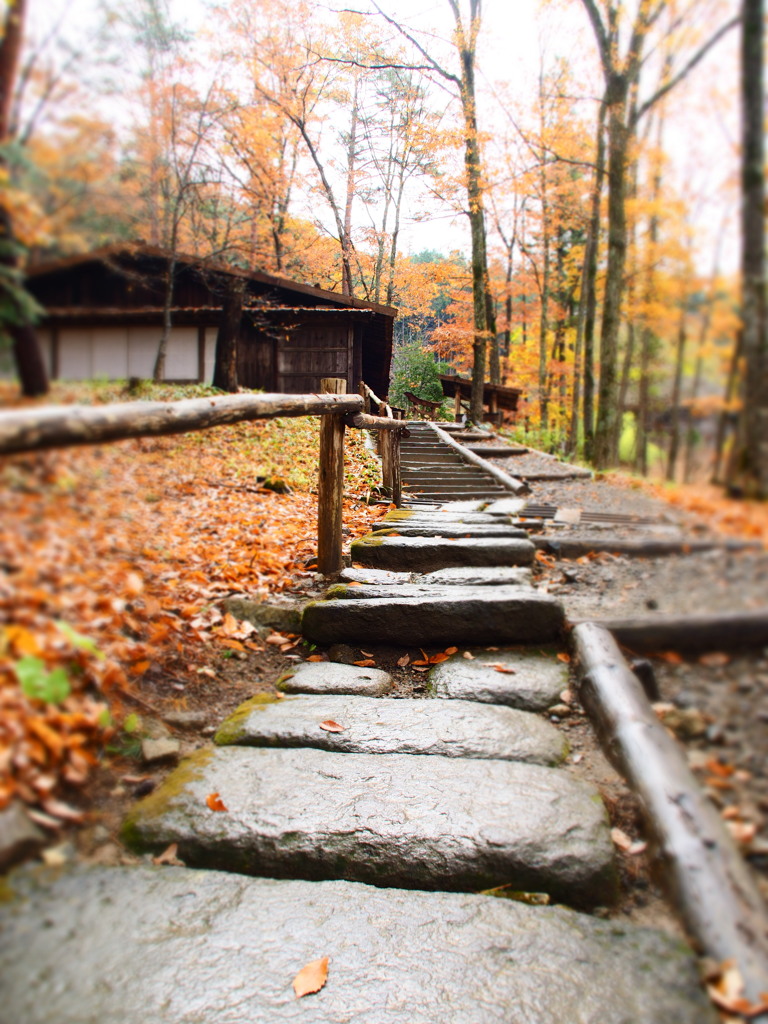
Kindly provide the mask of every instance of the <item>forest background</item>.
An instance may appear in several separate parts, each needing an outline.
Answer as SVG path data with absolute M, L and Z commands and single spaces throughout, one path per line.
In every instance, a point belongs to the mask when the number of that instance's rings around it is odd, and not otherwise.
M 53 5 L 19 0 L 7 10 L 26 21 L 3 147 L 3 203 L 29 262 L 59 257 L 111 242 L 141 240 L 168 251 L 171 286 L 176 253 L 275 273 L 398 307 L 396 377 L 419 389 L 439 358 L 456 371 L 521 388 L 526 397 L 518 421 L 529 440 L 566 455 L 584 454 L 601 467 L 623 459 L 644 472 L 661 468 L 671 477 L 694 473 L 701 425 L 721 434 L 741 402 L 736 341 L 739 326 L 738 237 L 739 207 L 738 41 L 736 0 L 641 0 L 632 4 L 583 0 L 527 0 L 513 5 L 475 0 L 404 4 L 361 2 L 354 10 L 302 0 L 235 0 L 178 8 L 164 0 Z

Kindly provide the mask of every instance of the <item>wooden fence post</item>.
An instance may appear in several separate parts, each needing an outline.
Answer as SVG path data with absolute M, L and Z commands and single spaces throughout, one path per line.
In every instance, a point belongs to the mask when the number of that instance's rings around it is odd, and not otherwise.
M 368 387 L 366 386 L 365 382 L 361 381 L 359 387 L 359 393 L 363 399 L 364 404 L 362 412 L 369 415 L 371 411 L 371 402 L 368 391 Z
M 344 476 L 344 442 L 345 428 L 343 414 L 326 414 L 320 418 L 320 439 L 318 493 L 318 571 L 326 575 L 336 573 L 342 568 L 342 511 Z M 346 379 L 322 378 L 320 393 L 346 394 Z
M 392 502 L 399 508 L 402 502 L 402 488 L 401 465 L 400 447 L 401 437 L 401 429 L 384 432 L 392 435 L 390 456 L 391 458 L 391 476 Z

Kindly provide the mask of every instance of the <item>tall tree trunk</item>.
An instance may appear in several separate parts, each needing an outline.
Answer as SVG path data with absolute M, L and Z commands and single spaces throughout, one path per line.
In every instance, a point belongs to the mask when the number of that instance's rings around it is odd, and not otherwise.
M 687 340 L 686 321 L 686 298 L 682 297 L 681 304 L 673 390 L 671 402 L 672 421 L 670 435 L 670 443 L 666 475 L 667 480 L 674 481 L 680 440 L 680 424 L 682 380 L 685 350 Z
M 583 312 L 584 375 L 583 403 L 584 456 L 590 462 L 594 456 L 594 403 L 595 383 L 594 360 L 594 334 L 597 315 L 597 301 L 596 288 L 600 226 L 600 210 L 605 172 L 605 122 L 607 106 L 603 100 L 600 105 L 597 130 L 595 178 L 591 201 L 591 211 L 579 314 L 581 321 Z
M 245 289 L 245 277 L 235 277 L 230 280 L 223 302 L 221 321 L 217 332 L 213 386 L 225 391 L 232 392 L 238 391 L 238 342 Z
M 764 0 L 742 0 L 741 93 L 742 123 L 742 205 L 741 216 L 742 238 L 741 268 L 742 282 L 742 347 L 746 368 L 739 428 L 729 473 L 729 485 L 748 496 L 768 499 L 768 319 L 766 315 L 765 206 L 764 160 L 764 97 L 763 76 Z
M 26 302 L 19 273 L 20 246 L 15 238 L 11 214 L 8 209 L 0 209 L 0 267 L 0 288 L 4 292 L 3 303 L 11 312 L 10 322 L 0 324 L 12 341 L 12 352 L 23 396 L 36 397 L 47 393 L 49 389 L 48 373 L 38 339 L 30 318 L 24 313 L 23 306 Z M 10 140 L 13 95 L 22 44 L 24 23 L 26 12 L 26 0 L 17 0 L 6 12 L 3 37 L 0 41 L 0 145 L 7 145 Z M 7 162 L 4 156 L 0 156 L 0 170 L 7 170 Z M 23 300 L 22 306 L 18 301 L 20 294 Z
M 625 194 L 629 130 L 627 124 L 627 98 L 628 82 L 616 75 L 613 89 L 608 91 L 608 250 L 600 345 L 600 375 L 598 391 L 598 409 L 594 442 L 594 463 L 599 468 L 605 468 L 615 463 L 618 449 L 619 425 L 617 359 L 627 241 Z
M 177 258 L 174 246 L 174 250 L 168 258 L 164 296 L 162 320 L 162 331 L 158 346 L 153 372 L 153 380 L 157 382 L 164 381 L 167 350 L 172 328 L 172 305 Z

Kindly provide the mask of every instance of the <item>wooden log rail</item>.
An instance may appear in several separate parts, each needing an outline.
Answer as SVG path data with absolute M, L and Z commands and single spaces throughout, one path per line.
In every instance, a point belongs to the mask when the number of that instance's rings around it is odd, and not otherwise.
M 342 547 L 343 453 L 345 421 L 356 428 L 383 430 L 387 455 L 383 460 L 384 483 L 392 492 L 396 505 L 401 501 L 399 437 L 405 429 L 402 421 L 394 419 L 391 408 L 387 417 L 374 417 L 363 414 L 364 400 L 361 395 L 346 395 L 346 380 L 330 378 L 321 381 L 321 393 L 300 395 L 276 394 L 241 394 L 167 402 L 128 402 L 97 406 L 62 405 L 0 412 L 0 456 L 47 449 L 114 442 L 125 439 L 186 433 L 239 422 L 282 417 L 321 416 L 318 486 L 318 570 L 326 574 L 337 572 L 342 568 Z
M 581 678 L 578 694 L 597 732 L 604 752 L 639 797 L 649 835 L 656 848 L 655 861 L 693 939 L 701 950 L 718 962 L 734 959 L 741 973 L 747 999 L 757 1005 L 768 988 L 768 914 L 754 879 L 715 809 L 696 782 L 678 745 L 672 740 L 655 715 L 639 681 L 628 666 L 611 634 L 598 624 L 586 622 L 574 627 L 573 636 Z M 752 1019 L 766 1024 L 768 1012 Z

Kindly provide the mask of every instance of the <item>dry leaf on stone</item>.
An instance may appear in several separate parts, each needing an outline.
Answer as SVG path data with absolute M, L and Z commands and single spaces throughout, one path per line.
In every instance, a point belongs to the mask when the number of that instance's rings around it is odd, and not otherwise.
M 352 664 L 359 667 L 375 667 L 376 664 L 374 660 L 370 658 L 367 658 L 362 660 L 356 661 Z
M 151 858 L 154 865 L 160 865 L 185 866 L 184 862 L 178 858 L 178 843 L 171 843 L 159 856 Z
M 280 646 L 290 642 L 288 637 L 278 633 L 273 633 L 266 637 L 265 643 Z
M 319 727 L 325 731 L 335 733 L 343 732 L 346 728 L 331 720 L 326 720 L 320 723 Z
M 557 653 L 557 659 L 562 662 L 568 664 L 572 661 L 570 655 L 564 652 Z
M 210 810 L 218 812 L 226 812 L 228 809 L 221 799 L 218 792 L 210 793 L 206 798 L 206 803 Z
M 419 672 L 425 672 L 429 671 L 430 665 L 424 666 L 419 666 L 414 662 L 411 667 L 414 671 Z
M 318 654 L 311 654 L 306 660 L 309 662 L 322 662 L 327 660 L 326 656 Z
M 469 651 L 465 651 L 462 656 L 464 659 L 469 660 L 475 660 L 475 656 L 470 652 Z
M 297 999 L 318 992 L 323 988 L 327 981 L 329 957 L 324 958 L 311 962 L 299 971 L 293 981 L 293 988 Z
M 445 653 L 438 653 L 430 656 L 429 661 L 430 664 L 438 664 L 448 660 L 449 655 Z
M 449 656 L 453 655 L 453 654 L 457 653 L 458 649 L 456 646 L 451 646 L 447 648 L 446 648 L 444 653 Z

